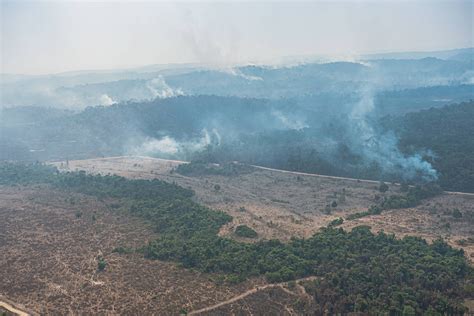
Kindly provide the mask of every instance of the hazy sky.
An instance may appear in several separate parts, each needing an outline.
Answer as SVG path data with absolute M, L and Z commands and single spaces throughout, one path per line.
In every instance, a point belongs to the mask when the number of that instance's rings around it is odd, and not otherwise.
M 447 49 L 473 46 L 473 1 L 380 1 L 281 2 L 197 2 L 183 3 L 114 1 L 96 2 L 75 2 L 67 1 L 45 2 L 7 1 L 1 0 L 1 72 L 31 74 L 48 73 L 86 69 L 103 69 L 154 64 L 191 62 L 224 63 L 268 60 L 285 56 L 323 54 L 352 56 L 356 53 Z

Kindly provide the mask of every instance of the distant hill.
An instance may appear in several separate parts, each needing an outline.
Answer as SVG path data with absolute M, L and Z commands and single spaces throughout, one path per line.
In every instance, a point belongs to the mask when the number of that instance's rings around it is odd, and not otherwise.
M 64 73 L 47 76 L 29 76 L 1 75 L 0 82 L 2 97 L 0 107 L 41 105 L 76 109 L 82 109 L 88 106 L 103 105 L 133 101 L 150 101 L 157 97 L 162 98 L 179 95 L 213 95 L 271 99 L 296 98 L 331 94 L 333 96 L 355 94 L 362 90 L 369 90 L 378 93 L 435 86 L 454 86 L 474 83 L 474 77 L 472 59 L 472 48 L 447 52 L 390 54 L 385 54 L 381 57 L 376 55 L 357 61 L 316 62 L 276 66 L 254 65 L 215 67 L 203 65 L 159 65 L 127 70 Z
M 474 47 L 470 47 L 468 48 L 464 48 L 447 50 L 435 51 L 430 51 L 422 52 L 418 51 L 412 52 L 394 52 L 382 53 L 368 54 L 362 55 L 363 59 L 371 60 L 376 59 L 420 59 L 424 58 L 431 57 L 442 59 L 460 60 L 458 56 L 471 56 L 471 59 L 474 54 Z

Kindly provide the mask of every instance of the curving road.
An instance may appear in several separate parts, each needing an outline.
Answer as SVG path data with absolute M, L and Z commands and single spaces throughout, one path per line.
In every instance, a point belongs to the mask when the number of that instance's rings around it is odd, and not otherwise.
M 280 283 L 269 284 L 258 286 L 240 294 L 227 300 L 208 307 L 193 311 L 190 312 L 186 315 L 194 315 L 210 311 L 229 304 L 233 303 L 259 291 L 269 288 L 278 287 L 282 288 L 285 292 L 290 293 L 294 295 L 298 295 L 290 291 L 283 287 L 289 282 L 282 282 Z M 307 281 L 315 280 L 317 277 L 312 276 L 308 277 L 294 280 L 294 282 Z

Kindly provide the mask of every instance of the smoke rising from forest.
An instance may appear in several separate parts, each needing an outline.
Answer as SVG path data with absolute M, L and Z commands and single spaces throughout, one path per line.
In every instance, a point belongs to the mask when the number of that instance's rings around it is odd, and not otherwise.
M 388 128 L 384 122 L 385 115 L 401 116 L 406 113 L 474 98 L 472 84 L 466 84 L 466 78 L 472 77 L 471 59 L 473 48 L 414 55 L 422 58 L 384 58 L 372 59 L 363 56 L 350 62 L 346 61 L 289 63 L 278 65 L 207 66 L 203 65 L 157 66 L 111 72 L 65 74 L 33 77 L 2 75 L 2 93 L 0 135 L 1 156 L 7 159 L 52 160 L 117 155 L 146 155 L 172 159 L 217 162 L 237 161 L 277 168 L 362 178 L 421 181 L 435 180 L 443 174 L 435 170 L 437 154 L 432 155 L 429 147 L 407 148 L 400 144 L 400 129 Z
M 380 171 L 381 178 L 388 175 L 405 180 L 421 179 L 425 181 L 437 180 L 437 172 L 430 163 L 422 159 L 426 152 L 404 154 L 399 150 L 397 137 L 393 132 L 380 130 L 373 117 L 375 88 L 371 87 L 358 91 L 358 101 L 344 106 L 327 109 L 324 115 L 308 117 L 291 109 L 269 108 L 262 116 L 255 116 L 248 113 L 232 113 L 238 120 L 225 122 L 230 118 L 221 119 L 218 114 L 211 114 L 198 123 L 204 126 L 199 136 L 177 138 L 173 135 L 166 135 L 159 138 L 147 138 L 127 151 L 132 154 L 188 160 L 199 158 L 206 152 L 216 154 L 217 162 L 225 160 L 242 160 L 251 163 L 255 157 L 265 156 L 265 161 L 275 161 L 288 158 L 291 154 L 291 147 L 282 149 L 278 147 L 297 145 L 308 151 L 315 150 L 330 164 L 347 164 L 346 170 L 353 168 L 369 168 L 375 164 Z M 271 146 L 250 144 L 247 147 L 248 138 L 262 133 L 276 138 L 271 140 Z M 295 133 L 299 137 L 294 141 L 298 143 L 289 144 L 278 139 L 278 133 Z M 339 156 L 341 145 L 355 157 L 354 162 L 349 159 L 342 162 Z M 334 129 L 323 127 L 336 122 Z

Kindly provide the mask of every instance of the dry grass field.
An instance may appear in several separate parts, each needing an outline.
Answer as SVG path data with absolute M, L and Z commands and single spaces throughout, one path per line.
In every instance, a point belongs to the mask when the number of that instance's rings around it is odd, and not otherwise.
M 40 314 L 54 315 L 77 314 L 126 314 L 130 315 L 147 314 L 179 314 L 180 309 L 193 310 L 212 305 L 232 297 L 264 281 L 253 280 L 234 286 L 217 285 L 212 276 L 180 268 L 174 264 L 145 259 L 141 254 L 119 255 L 111 251 L 118 246 L 138 247 L 156 237 L 144 222 L 114 212 L 109 205 L 111 201 L 103 202 L 81 195 L 69 195 L 43 187 L 0 187 L 0 268 L 0 295 Z M 105 257 L 108 266 L 103 272 L 98 272 L 98 255 Z
M 257 168 L 253 172 L 232 176 L 207 175 L 196 177 L 186 177 L 171 171 L 181 162 L 141 157 L 118 157 L 112 158 L 72 161 L 69 162 L 69 169 L 105 174 L 116 174 L 132 178 L 157 178 L 193 189 L 196 193 L 197 201 L 212 208 L 222 210 L 233 216 L 234 221 L 221 229 L 221 234 L 235 238 L 233 231 L 237 225 L 244 224 L 256 230 L 260 238 L 287 240 L 293 236 L 309 237 L 334 219 L 367 210 L 369 206 L 374 204 L 383 194 L 378 191 L 378 182 L 312 175 Z M 399 236 L 416 235 L 430 240 L 441 237 L 453 246 L 464 249 L 471 260 L 474 253 L 474 244 L 470 243 L 460 246 L 457 241 L 474 237 L 474 194 L 458 194 L 444 193 L 436 197 L 424 200 L 422 204 L 415 208 L 391 210 L 383 213 L 345 222 L 342 227 L 349 229 L 358 225 L 370 225 L 374 232 L 382 230 Z M 388 183 L 390 189 L 383 195 L 400 194 L 400 186 Z M 455 218 L 450 213 L 456 208 L 463 214 L 463 218 Z M 337 207 L 326 207 L 336 201 Z M 216 183 L 221 189 L 215 189 Z M 63 162 L 62 167 L 67 168 Z M 56 164 L 61 167 L 61 163 Z

